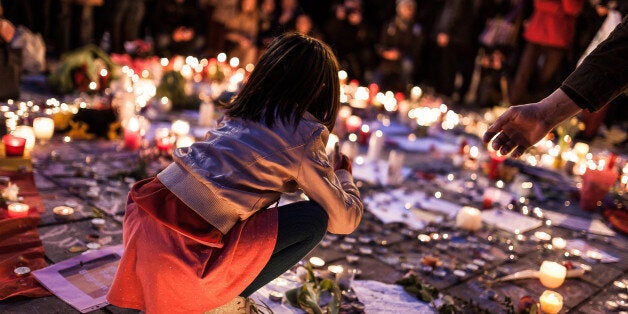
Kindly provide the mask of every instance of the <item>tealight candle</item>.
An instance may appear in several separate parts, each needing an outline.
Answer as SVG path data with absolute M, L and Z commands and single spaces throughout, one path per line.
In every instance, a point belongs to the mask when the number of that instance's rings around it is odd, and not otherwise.
M 556 249 L 560 250 L 565 249 L 567 243 L 565 239 L 558 237 L 552 239 L 552 246 Z
M 586 251 L 586 253 L 587 257 L 596 261 L 601 261 L 602 257 L 602 255 L 600 252 L 591 250 Z
M 468 206 L 463 206 L 458 212 L 456 218 L 456 227 L 466 230 L 473 231 L 479 230 L 482 226 L 482 221 L 481 212 L 476 208 Z
M 8 216 L 11 218 L 20 218 L 28 216 L 29 209 L 29 205 L 22 203 L 12 203 L 7 206 L 8 211 Z
M 328 270 L 332 273 L 337 275 L 338 274 L 343 272 L 344 268 L 340 265 L 330 265 L 329 267 L 328 265 Z
M 541 231 L 538 231 L 534 233 L 534 236 L 541 241 L 550 241 L 552 237 L 551 236 L 551 235 L 545 232 Z
M 563 305 L 563 297 L 559 293 L 549 290 L 544 291 L 539 300 L 543 313 L 552 314 L 556 314 L 562 309 Z
M 53 214 L 55 219 L 59 221 L 65 221 L 70 219 L 74 212 L 74 208 L 67 206 L 57 206 L 53 208 Z
M 155 143 L 159 151 L 168 151 L 174 146 L 175 142 L 175 137 L 170 135 L 170 130 L 167 128 L 160 128 L 155 131 Z
M 33 120 L 33 127 L 36 138 L 42 140 L 49 140 L 53 136 L 54 130 L 54 119 L 47 117 L 38 117 Z
M 544 261 L 541 266 L 539 272 L 539 278 L 541 283 L 546 287 L 551 289 L 560 287 L 563 283 L 565 279 L 567 270 L 565 266 L 561 265 L 558 263 L 550 261 Z
M 23 156 L 26 143 L 26 139 L 12 135 L 8 134 L 3 136 L 3 141 L 5 148 L 5 156 Z
M 325 261 L 322 258 L 314 256 L 309 259 L 310 264 L 315 267 L 321 267 L 325 265 Z

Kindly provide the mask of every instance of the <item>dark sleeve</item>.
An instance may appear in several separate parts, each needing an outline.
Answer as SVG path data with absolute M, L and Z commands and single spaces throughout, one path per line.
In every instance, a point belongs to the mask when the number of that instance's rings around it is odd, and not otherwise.
M 624 92 L 628 87 L 628 16 L 615 29 L 606 40 L 599 44 L 597 48 L 590 53 L 576 70 L 565 80 L 560 88 L 579 106 L 592 112 L 601 108 L 616 97 Z

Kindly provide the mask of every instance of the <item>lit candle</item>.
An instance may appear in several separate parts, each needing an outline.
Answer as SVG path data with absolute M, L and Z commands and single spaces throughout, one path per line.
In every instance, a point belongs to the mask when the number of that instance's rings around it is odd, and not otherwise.
M 124 145 L 125 149 L 134 150 L 140 149 L 141 141 L 141 136 L 139 124 L 137 117 L 133 117 L 129 119 L 128 123 L 124 129 Z
M 20 218 L 28 216 L 29 209 L 29 205 L 22 203 L 12 203 L 8 205 L 8 216 L 11 218 Z
M 552 237 L 551 235 L 545 232 L 541 231 L 538 231 L 534 233 L 534 236 L 541 241 L 550 241 Z
M 546 290 L 540 297 L 539 302 L 540 300 L 541 309 L 543 313 L 552 314 L 556 314 L 562 309 L 563 305 L 563 296 L 558 293 L 550 290 Z
M 579 158 L 584 159 L 586 155 L 589 151 L 589 145 L 585 143 L 581 142 L 578 142 L 574 144 L 573 150 Z
M 74 212 L 74 208 L 67 206 L 57 206 L 53 208 L 53 210 L 54 218 L 59 221 L 66 221 L 70 219 Z
M 500 172 L 500 168 L 504 161 L 505 161 L 506 157 L 502 155 L 498 152 L 491 152 L 490 155 L 489 172 L 488 174 L 489 178 L 494 180 L 498 178 L 499 178 Z
M 548 261 L 544 261 L 541 266 L 539 272 L 539 278 L 541 283 L 546 287 L 551 289 L 560 287 L 563 283 L 565 279 L 566 275 L 566 267 L 555 262 Z
M 38 117 L 33 120 L 33 127 L 36 138 L 42 140 L 49 140 L 53 136 L 54 130 L 54 119 L 47 117 Z
M 310 264 L 315 267 L 321 267 L 325 265 L 325 261 L 322 258 L 314 256 L 309 259 Z
M 340 265 L 330 265 L 329 267 L 328 265 L 328 270 L 332 273 L 337 275 L 338 274 L 343 272 L 344 268 Z
M 174 134 L 178 136 L 182 136 L 188 134 L 190 130 L 190 126 L 188 122 L 183 120 L 175 120 L 172 124 L 171 129 Z
M 359 116 L 353 115 L 352 115 L 346 119 L 346 128 L 349 133 L 353 133 L 357 131 L 362 125 L 362 120 Z
M 482 225 L 482 221 L 481 212 L 476 208 L 468 206 L 463 206 L 458 212 L 456 218 L 456 226 L 462 229 L 471 231 L 475 231 L 480 229 Z
M 23 156 L 26 142 L 26 139 L 9 134 L 3 136 L 3 141 L 5 148 L 5 156 Z
M 174 145 L 175 141 L 175 137 L 170 135 L 170 130 L 167 128 L 158 128 L 155 132 L 155 142 L 157 147 L 159 151 L 166 151 L 170 150 Z
M 557 249 L 560 250 L 561 250 L 565 248 L 567 243 L 565 239 L 558 237 L 556 237 L 552 239 L 552 246 Z

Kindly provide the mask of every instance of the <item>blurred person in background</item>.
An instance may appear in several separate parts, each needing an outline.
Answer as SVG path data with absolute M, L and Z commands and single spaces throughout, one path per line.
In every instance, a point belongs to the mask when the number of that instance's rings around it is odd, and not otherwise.
M 381 61 L 377 68 L 375 76 L 375 81 L 379 84 L 382 90 L 404 91 L 408 90 L 408 85 L 413 83 L 414 72 L 420 70 L 421 50 L 424 37 L 422 26 L 415 21 L 416 7 L 416 2 L 413 0 L 397 0 L 396 13 L 395 17 L 384 26 L 377 46 L 377 50 Z
M 511 104 L 519 104 L 540 97 L 547 96 L 556 86 L 560 80 L 557 76 L 562 63 L 574 39 L 576 18 L 582 11 L 584 0 L 534 0 L 533 13 L 525 23 L 525 29 L 523 35 L 526 42 L 511 88 L 510 97 Z

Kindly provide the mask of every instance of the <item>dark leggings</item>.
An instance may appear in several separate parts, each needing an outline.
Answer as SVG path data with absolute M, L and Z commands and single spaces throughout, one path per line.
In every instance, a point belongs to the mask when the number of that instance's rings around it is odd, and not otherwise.
M 302 259 L 315 247 L 316 247 L 327 231 L 328 217 L 323 208 L 316 203 L 311 201 L 301 201 L 278 207 L 278 232 L 276 244 L 270 259 L 260 273 L 254 280 L 240 295 L 247 297 L 262 287 L 288 270 Z

